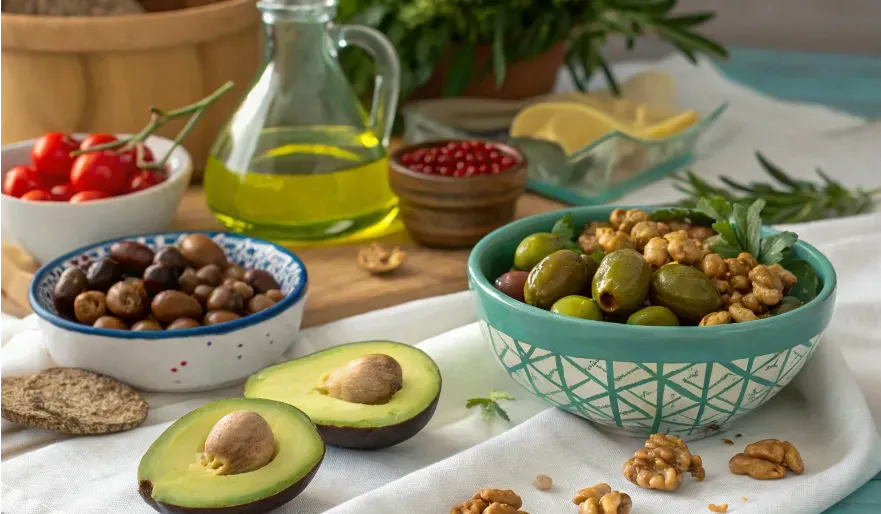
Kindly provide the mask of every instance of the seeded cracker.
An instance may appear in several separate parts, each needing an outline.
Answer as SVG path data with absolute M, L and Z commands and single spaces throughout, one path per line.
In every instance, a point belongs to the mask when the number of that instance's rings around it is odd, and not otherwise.
M 76 368 L 51 368 L 30 376 L 6 378 L 2 379 L 2 398 L 0 402 L 0 415 L 9 421 L 66 434 L 100 434 L 118 432 L 133 429 L 143 422 L 148 412 L 148 404 L 139 393 L 129 386 L 109 377 Z

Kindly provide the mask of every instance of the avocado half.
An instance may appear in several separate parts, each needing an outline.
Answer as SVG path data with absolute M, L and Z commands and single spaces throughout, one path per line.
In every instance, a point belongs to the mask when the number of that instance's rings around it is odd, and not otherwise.
M 302 410 L 312 419 L 327 444 L 338 447 L 367 450 L 385 448 L 402 442 L 412 437 L 425 427 L 435 412 L 441 391 L 441 374 L 435 362 L 424 352 L 410 345 L 388 341 L 366 341 L 336 346 L 304 357 L 264 369 L 249 377 L 245 385 L 244 396 L 248 398 L 264 398 L 288 403 Z M 370 354 L 382 354 L 390 356 L 400 364 L 403 377 L 402 386 L 387 403 L 376 405 L 352 403 L 337 399 L 321 392 L 319 385 L 326 375 L 356 359 Z
M 158 511 L 164 513 L 199 514 L 261 514 L 275 509 L 299 495 L 313 478 L 325 454 L 325 445 L 314 425 L 303 412 L 288 404 L 269 400 L 238 398 L 229 398 L 208 403 L 177 420 L 153 443 L 142 458 L 138 468 L 139 493 L 145 501 Z M 233 475 L 216 475 L 198 463 L 198 457 L 203 451 L 207 436 L 217 422 L 232 411 L 254 411 L 267 421 L 275 438 L 275 454 L 270 462 L 257 470 Z

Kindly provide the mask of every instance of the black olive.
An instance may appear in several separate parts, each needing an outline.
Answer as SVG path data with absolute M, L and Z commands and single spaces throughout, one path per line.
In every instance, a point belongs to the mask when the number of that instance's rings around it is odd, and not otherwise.
M 152 262 L 155 264 L 160 264 L 177 270 L 179 276 L 187 266 L 187 262 L 180 250 L 175 246 L 164 246 L 157 251 Z
M 121 265 L 125 274 L 131 276 L 140 276 L 148 266 L 152 263 L 154 256 L 153 251 L 148 247 L 134 241 L 120 241 L 111 246 L 110 251 L 111 257 Z
M 79 267 L 72 267 L 67 269 L 62 273 L 54 287 L 53 294 L 53 303 L 56 310 L 60 315 L 68 318 L 75 319 L 74 310 L 74 303 L 77 296 L 88 289 L 88 280 L 85 273 Z
M 143 278 L 144 286 L 149 296 L 154 296 L 163 291 L 173 289 L 177 289 L 179 285 L 177 269 L 160 264 L 155 264 L 148 267 L 144 272 Z
M 88 268 L 86 275 L 89 289 L 105 292 L 115 283 L 122 279 L 122 270 L 118 263 L 112 259 L 108 258 L 102 258 L 91 263 Z

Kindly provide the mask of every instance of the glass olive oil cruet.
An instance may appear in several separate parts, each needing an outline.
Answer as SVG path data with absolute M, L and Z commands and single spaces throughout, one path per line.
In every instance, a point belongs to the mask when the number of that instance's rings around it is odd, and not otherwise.
M 389 187 L 386 148 L 394 120 L 399 91 L 400 64 L 392 44 L 379 32 L 364 26 L 331 24 L 336 12 L 336 0 L 262 0 L 256 3 L 262 14 L 265 32 L 265 63 L 253 85 L 213 145 L 204 176 L 206 199 L 215 216 L 230 230 L 276 240 L 295 243 L 353 239 L 382 234 L 394 224 L 397 214 L 397 199 Z M 371 113 L 365 112 L 338 63 L 337 50 L 348 45 L 360 46 L 373 56 L 378 72 Z

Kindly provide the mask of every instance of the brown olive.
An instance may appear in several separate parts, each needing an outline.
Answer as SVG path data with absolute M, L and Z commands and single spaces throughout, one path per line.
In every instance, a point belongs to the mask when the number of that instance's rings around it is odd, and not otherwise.
M 77 320 L 83 323 L 91 325 L 98 319 L 106 314 L 106 308 L 105 293 L 98 291 L 85 291 L 76 297 L 74 304 L 74 312 Z
M 205 316 L 203 321 L 205 325 L 213 325 L 227 322 L 233 320 L 240 319 L 240 316 L 236 313 L 223 310 L 215 310 L 207 313 Z
M 122 270 L 118 263 L 112 259 L 108 258 L 102 258 L 91 263 L 86 271 L 86 275 L 89 289 L 101 291 L 107 291 L 111 286 L 122 278 Z
M 175 268 L 168 267 L 162 264 L 155 264 L 150 266 L 144 271 L 143 280 L 144 287 L 150 296 L 154 296 L 162 291 L 172 289 L 177 289 L 179 285 L 178 275 Z
M 285 298 L 285 295 L 278 289 L 271 289 L 263 293 L 268 297 L 274 301 L 279 302 Z
M 234 285 L 238 280 L 237 280 L 233 278 L 226 278 L 221 285 L 232 288 Z
M 196 274 L 201 283 L 213 286 L 219 286 L 223 280 L 223 273 L 218 265 L 210 264 L 199 269 Z
M 122 281 L 133 286 L 141 295 L 145 300 L 148 299 L 148 294 L 143 280 L 139 278 L 133 277 L 127 277 Z
M 271 274 L 263 270 L 253 269 L 246 271 L 244 281 L 256 291 L 260 293 L 264 293 L 271 289 L 281 289 L 278 283 Z
M 124 281 L 115 283 L 108 291 L 106 297 L 107 308 L 116 316 L 124 320 L 132 321 L 142 319 L 145 315 L 145 308 L 146 300 L 142 293 L 134 283 Z
M 525 271 L 512 271 L 502 275 L 495 280 L 495 287 L 501 292 L 514 299 L 525 302 L 524 295 L 524 288 L 529 273 Z
M 231 286 L 233 290 L 240 294 L 245 302 L 249 301 L 254 295 L 254 291 L 249 285 L 241 281 L 236 281 Z
M 169 323 L 179 318 L 192 318 L 196 319 L 202 316 L 202 307 L 196 299 L 180 291 L 172 290 L 167 290 L 161 292 L 154 297 L 151 306 L 152 313 L 161 323 Z
M 264 294 L 256 294 L 248 303 L 248 311 L 251 313 L 255 313 L 266 309 L 276 304 L 276 302 Z
M 80 268 L 72 267 L 67 269 L 62 273 L 54 287 L 53 294 L 53 303 L 56 310 L 59 314 L 70 318 L 74 318 L 74 303 L 77 296 L 87 290 L 88 286 L 88 282 L 86 274 Z
M 204 307 L 207 303 L 208 299 L 215 288 L 212 286 L 205 284 L 201 284 L 193 291 L 192 296 Z
M 244 301 L 241 295 L 231 288 L 223 286 L 215 288 L 208 298 L 206 305 L 208 311 L 222 310 L 236 312 L 241 312 L 244 307 Z
M 237 281 L 243 281 L 245 273 L 246 270 L 242 267 L 238 265 L 234 265 L 226 269 L 225 275 L 226 278 L 231 278 Z
M 164 246 L 156 251 L 153 261 L 154 264 L 161 264 L 177 270 L 180 275 L 187 266 L 187 262 L 183 255 L 177 247 L 173 246 Z
M 201 268 L 209 264 L 214 264 L 224 270 L 229 264 L 223 249 L 209 237 L 203 234 L 192 234 L 185 237 L 179 245 L 180 251 L 188 262 L 193 266 L 197 268 Z
M 200 280 L 196 275 L 196 271 L 192 268 L 186 268 L 178 279 L 180 289 L 187 293 L 192 293 L 197 286 L 201 284 Z
M 128 326 L 124 322 L 118 318 L 113 316 L 106 316 L 106 315 L 97 319 L 92 326 L 96 328 L 111 329 L 124 330 L 128 330 Z
M 171 323 L 167 326 L 167 330 L 174 330 L 191 328 L 195 328 L 201 326 L 199 322 L 193 319 L 189 318 L 178 318 Z
M 132 331 L 158 331 L 162 330 L 162 326 L 158 322 L 150 320 L 144 320 L 136 322 L 131 328 Z
M 152 263 L 154 256 L 153 251 L 148 247 L 142 244 L 132 241 L 122 241 L 113 244 L 110 249 L 110 257 L 121 265 L 123 272 L 129 275 L 133 275 L 140 276 L 148 266 Z

